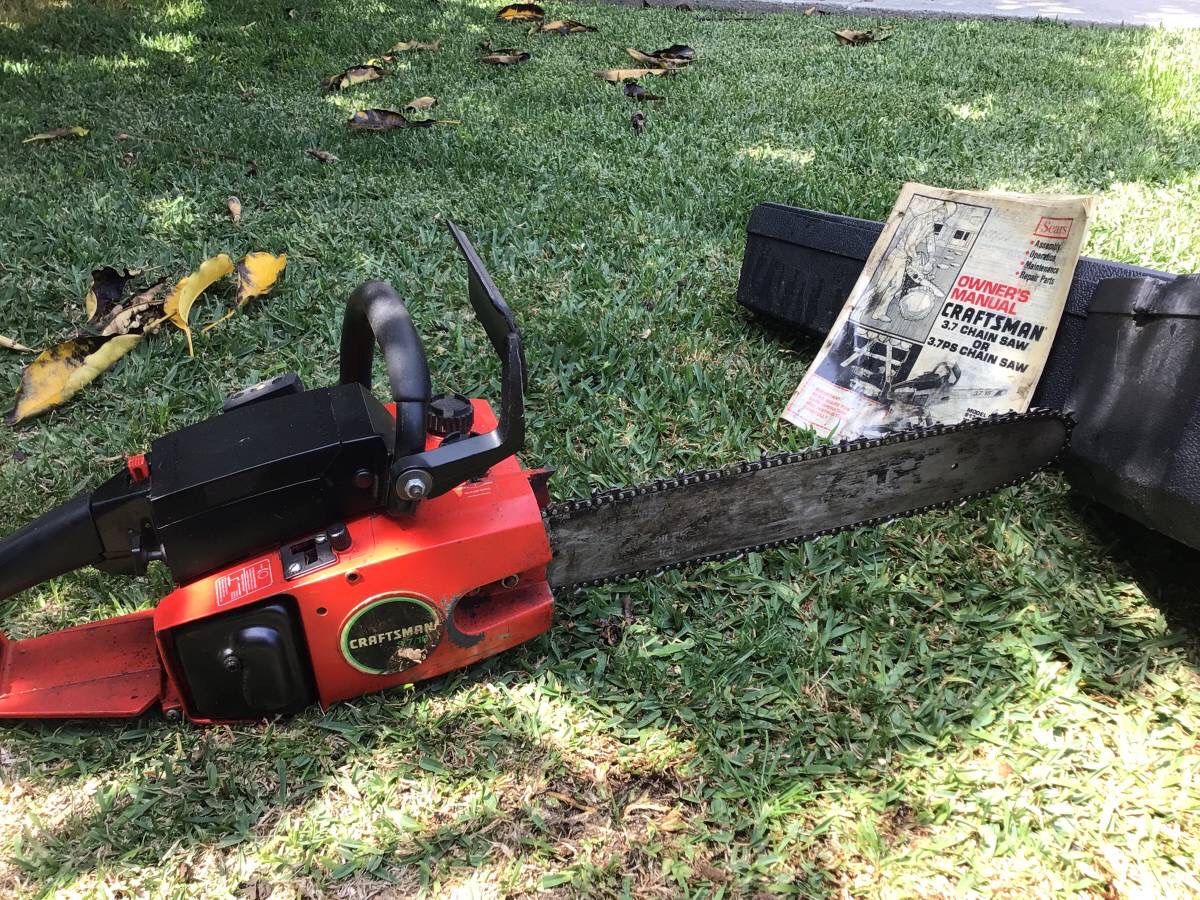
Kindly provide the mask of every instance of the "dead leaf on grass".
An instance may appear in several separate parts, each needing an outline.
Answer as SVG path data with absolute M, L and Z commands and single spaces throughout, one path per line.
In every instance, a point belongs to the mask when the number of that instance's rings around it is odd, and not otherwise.
M 268 252 L 255 252 L 247 255 L 237 264 L 236 271 L 238 286 L 236 297 L 236 306 L 219 319 L 206 326 L 203 330 L 204 334 L 233 316 L 245 307 L 252 298 L 269 293 L 285 269 L 287 262 L 287 254 L 276 255 Z
M 21 352 L 34 352 L 32 349 L 11 338 L 0 336 L 0 348 Z
M 814 6 L 813 7 L 809 7 L 804 10 L 803 15 L 811 17 L 811 16 L 828 15 L 827 11 Z
M 366 64 L 349 67 L 340 74 L 323 78 L 321 84 L 323 90 L 329 92 L 345 90 L 356 85 L 380 79 L 385 75 L 384 71 L 376 65 Z
M 499 66 L 519 64 L 531 58 L 531 53 L 514 48 L 503 48 L 486 54 L 479 59 L 482 63 Z
M 663 68 L 676 69 L 684 67 L 688 63 L 671 60 L 665 60 L 631 47 L 626 49 L 626 52 L 631 58 L 648 66 L 656 68 Z
M 135 347 L 143 339 L 141 334 L 117 335 L 79 335 L 64 341 L 40 353 L 24 370 L 13 409 L 6 418 L 10 424 L 15 424 L 39 415 L 68 401 Z
M 876 42 L 881 42 L 890 38 L 892 33 L 884 33 L 878 34 L 873 31 L 863 31 L 851 29 L 843 29 L 832 31 L 840 44 L 855 46 Z
M 164 278 L 157 281 L 111 311 L 99 330 L 101 335 L 117 335 L 133 333 L 151 334 L 157 331 L 159 326 L 164 320 L 164 307 L 166 298 L 162 296 L 169 280 Z
M 496 19 L 504 21 L 528 21 L 545 19 L 545 11 L 540 5 L 533 3 L 514 3 L 504 7 L 497 12 Z
M 425 128 L 437 125 L 450 125 L 459 124 L 457 120 L 429 119 L 410 119 L 401 112 L 395 110 L 378 108 L 357 111 L 347 122 L 347 127 L 356 131 L 384 132 L 397 129 L 412 128 Z
M 416 97 L 405 105 L 404 110 L 421 111 L 430 109 L 437 105 L 438 101 L 437 98 L 430 96 Z
M 328 163 L 337 162 L 339 158 L 334 154 L 324 150 L 315 148 L 310 148 L 305 150 L 305 154 L 323 163 Z
M 286 253 L 277 255 L 267 252 L 254 252 L 246 256 L 237 266 L 238 287 L 237 292 L 237 301 L 239 306 L 243 306 L 254 297 L 264 295 L 272 289 L 288 263 Z
M 666 100 L 666 97 L 652 93 L 636 82 L 629 82 L 624 85 L 623 91 L 626 96 L 636 100 L 655 101 Z
M 186 334 L 189 355 L 194 356 L 192 333 L 189 322 L 190 313 L 193 305 L 202 292 L 218 280 L 231 273 L 234 269 L 233 262 L 227 254 L 223 253 L 204 261 L 196 271 L 180 280 L 175 286 L 165 301 L 164 310 L 166 317 Z
M 81 126 L 71 126 L 67 127 L 57 128 L 31 135 L 23 139 L 22 144 L 27 143 L 60 139 L 65 138 L 80 138 L 89 134 L 89 129 Z
M 409 41 L 403 41 L 396 44 L 390 49 L 389 53 L 397 53 L 415 51 L 440 51 L 441 39 L 431 42 Z
M 691 864 L 694 871 L 702 877 L 712 882 L 724 884 L 730 882 L 730 877 L 729 873 L 705 861 L 699 860 Z
M 662 76 L 674 74 L 675 70 L 666 68 L 610 68 L 596 70 L 592 73 L 596 76 L 610 82 L 617 82 L 649 76 Z
M 696 58 L 696 51 L 688 45 L 674 44 L 671 46 L 654 51 L 650 55 L 657 59 L 685 64 L 689 63 Z
M 242 212 L 242 205 L 238 197 L 234 196 L 230 196 L 225 203 L 230 217 L 233 223 L 237 225 L 240 221 Z
M 110 266 L 103 266 L 91 272 L 91 283 L 88 291 L 84 298 L 84 307 L 89 322 L 93 322 L 107 315 L 119 304 L 127 285 L 138 273 L 127 269 L 122 272 Z
M 645 115 L 639 111 L 635 111 L 630 118 L 630 124 L 636 134 L 640 134 L 645 130 L 646 124 Z
M 530 34 L 537 33 L 555 33 L 566 35 L 590 32 L 596 32 L 598 28 L 573 20 L 555 20 L 548 22 L 544 22 L 540 25 L 530 30 Z

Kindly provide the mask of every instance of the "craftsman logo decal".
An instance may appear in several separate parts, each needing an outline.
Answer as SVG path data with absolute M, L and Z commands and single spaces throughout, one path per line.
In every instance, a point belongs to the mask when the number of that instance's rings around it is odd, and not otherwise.
M 392 596 L 376 600 L 352 616 L 343 628 L 341 639 L 342 652 L 349 663 L 361 671 L 371 674 L 385 675 L 399 673 L 422 663 L 436 647 L 442 635 L 442 624 L 436 610 L 424 601 L 408 596 Z
M 219 607 L 238 601 L 249 595 L 272 585 L 274 581 L 269 560 L 265 559 L 245 566 L 237 571 L 219 576 L 215 581 L 215 605 Z

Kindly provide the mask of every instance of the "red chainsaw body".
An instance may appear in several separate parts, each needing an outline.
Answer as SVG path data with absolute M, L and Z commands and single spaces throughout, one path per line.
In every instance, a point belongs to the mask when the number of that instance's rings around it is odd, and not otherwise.
M 203 723 L 229 719 L 205 714 L 194 699 L 202 685 L 191 684 L 180 654 L 179 637 L 222 617 L 266 605 L 281 607 L 298 620 L 302 653 L 316 700 L 322 705 L 446 673 L 515 646 L 545 632 L 552 623 L 553 601 L 544 570 L 552 555 L 534 485 L 541 473 L 524 469 L 514 456 L 496 463 L 485 476 L 417 505 L 411 515 L 398 518 L 379 512 L 348 521 L 349 546 L 333 552 L 312 570 L 291 576 L 285 568 L 284 548 L 254 556 L 174 589 L 155 608 L 22 641 L 0 640 L 0 718 L 118 717 L 140 715 L 157 705 Z M 486 401 L 473 400 L 476 428 L 493 428 L 496 420 Z

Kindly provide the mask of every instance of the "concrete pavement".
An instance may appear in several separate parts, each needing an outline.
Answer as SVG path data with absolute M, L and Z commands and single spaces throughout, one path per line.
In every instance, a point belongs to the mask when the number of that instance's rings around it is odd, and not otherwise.
M 981 18 L 1041 18 L 1088 24 L 1158 26 L 1173 28 L 1200 28 L 1200 0 L 1002 0 L 995 2 L 980 0 L 858 0 L 860 2 L 817 4 L 857 14 L 870 13 L 891 13 Z M 769 0 L 783 4 L 789 0 Z
M 983 0 L 829 0 L 645 0 L 655 6 L 674 6 L 681 2 L 700 8 L 758 11 L 805 10 L 813 6 L 831 12 L 859 15 L 884 15 L 954 18 L 1010 19 L 1047 19 L 1079 24 L 1111 26 L 1126 25 L 1177 28 L 1200 28 L 1200 0 L 1000 0 L 994 3 Z M 612 0 L 629 5 L 642 5 L 642 0 Z

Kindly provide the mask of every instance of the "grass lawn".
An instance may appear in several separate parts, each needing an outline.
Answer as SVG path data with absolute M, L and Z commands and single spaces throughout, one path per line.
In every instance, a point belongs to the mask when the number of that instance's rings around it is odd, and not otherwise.
M 598 26 L 597 34 L 528 36 L 482 2 L 288 2 L 165 0 L 159 3 L 4 0 L 0 19 L 0 333 L 42 347 L 81 326 L 89 270 L 107 262 L 181 275 L 215 252 L 286 251 L 291 262 L 276 293 L 197 341 L 192 359 L 179 332 L 158 335 L 61 411 L 0 433 L 0 529 L 7 531 L 100 478 L 159 433 L 216 412 L 225 393 L 290 368 L 314 386 L 334 380 L 342 298 L 364 278 L 389 277 L 411 302 L 439 387 L 495 397 L 499 385 L 480 330 L 466 317 L 465 274 L 442 222 L 452 216 L 470 233 L 524 328 L 531 371 L 528 461 L 555 465 L 554 496 L 803 445 L 809 438 L 774 421 L 815 348 L 762 328 L 732 302 L 750 206 L 767 199 L 881 219 L 905 179 L 959 187 L 1089 192 L 1100 198 L 1086 253 L 1179 271 L 1200 269 L 1200 34 L 941 21 L 900 21 L 885 44 L 840 47 L 828 29 L 873 26 L 863 19 L 694 13 L 554 3 L 548 12 Z M 737 561 L 562 598 L 554 633 L 463 673 L 263 726 L 203 729 L 154 719 L 125 725 L 7 727 L 0 732 L 0 894 L 216 896 L 561 895 L 1179 895 L 1200 893 L 1200 684 L 1188 600 L 1158 583 L 1197 561 L 1121 541 L 1053 475 L 964 508 Z M 142 606 L 169 587 L 162 572 L 132 583 L 85 571 L 0 605 L 0 627 L 18 637 Z M 702 58 L 680 76 L 647 85 L 670 100 L 638 107 L 589 71 L 674 42 L 694 45 Z M 356 108 L 401 105 L 422 94 L 440 97 L 437 113 L 462 124 L 384 134 L 349 134 L 343 123 Z M 389 78 L 325 97 L 318 82 L 405 39 L 442 40 L 440 52 L 404 54 Z M 532 61 L 505 69 L 479 64 L 478 42 L 532 50 Z M 26 134 L 75 123 L 92 129 L 84 139 L 22 145 Z M 629 598 L 636 618 L 612 644 L 603 623 Z M 14 393 L 23 359 L 6 354 L 0 372 Z M 219 314 L 220 291 L 197 308 L 201 322 Z M 238 226 L 224 212 L 231 193 L 244 204 Z M 634 108 L 648 114 L 644 134 L 628 126 Z M 303 154 L 310 147 L 337 155 L 328 165 Z

